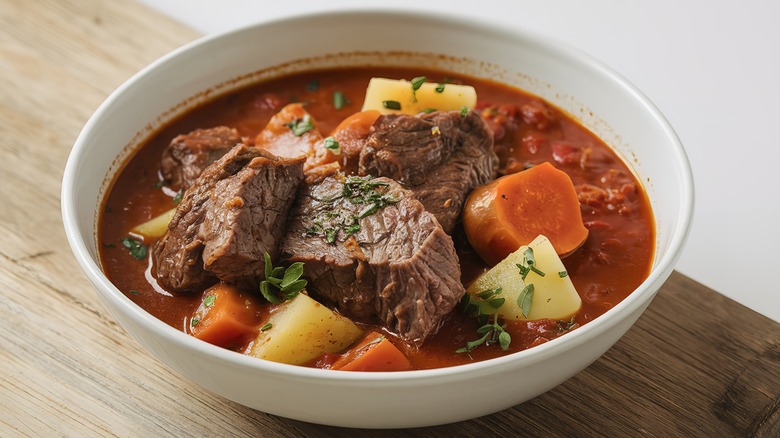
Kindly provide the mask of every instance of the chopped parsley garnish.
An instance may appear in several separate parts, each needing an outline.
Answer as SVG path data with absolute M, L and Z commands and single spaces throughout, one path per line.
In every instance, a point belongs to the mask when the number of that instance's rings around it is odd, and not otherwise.
M 178 205 L 182 200 L 183 199 L 184 191 L 183 189 L 180 189 L 176 194 L 173 199 L 173 202 Z
M 307 114 L 302 118 L 298 118 L 292 121 L 284 124 L 292 130 L 293 134 L 299 137 L 311 130 L 315 128 L 311 120 L 311 117 Z
M 136 290 L 132 290 L 132 289 L 128 292 L 131 294 L 136 295 L 140 295 L 140 292 Z
M 209 307 L 213 306 L 214 303 L 216 299 L 216 295 L 210 295 L 206 297 L 203 302 L 204 306 L 208 308 Z
M 272 328 L 273 326 L 273 324 L 272 323 L 268 323 L 266 324 L 260 328 L 260 331 L 266 331 Z
M 338 155 L 340 155 L 341 151 L 340 150 L 339 143 L 334 137 L 330 136 L 324 139 L 324 145 L 326 149 L 330 150 L 333 154 Z
M 568 276 L 568 272 L 564 270 L 565 271 L 560 271 L 559 270 L 558 275 L 560 278 L 564 278 Z
M 197 326 L 200 321 L 200 318 L 196 317 L 192 317 L 190 323 L 191 327 L 193 327 Z
M 436 109 L 434 108 L 425 108 L 427 109 L 423 109 L 421 112 L 425 114 L 428 114 L 436 111 Z
M 387 109 L 396 110 L 401 110 L 401 106 L 400 102 L 393 100 L 383 100 L 382 103 L 383 107 Z
M 466 117 L 468 114 L 470 109 L 466 106 L 462 106 L 460 110 L 460 116 L 462 117 Z
M 440 83 L 434 88 L 435 92 L 439 93 L 443 93 L 445 89 L 445 85 L 444 83 Z
M 318 207 L 319 211 L 314 218 L 311 225 L 305 230 L 304 235 L 309 237 L 316 236 L 322 237 L 327 243 L 332 244 L 342 240 L 351 235 L 355 234 L 361 230 L 360 220 L 375 213 L 384 207 L 399 202 L 396 198 L 385 192 L 384 188 L 390 186 L 388 182 L 374 180 L 372 176 L 361 177 L 357 176 L 345 177 L 340 192 L 335 193 L 325 199 L 317 199 L 322 204 Z M 337 203 L 337 201 L 346 201 L 356 206 L 354 210 Z
M 120 240 L 122 244 L 129 252 L 132 257 L 138 260 L 143 260 L 146 258 L 148 250 L 146 245 L 139 241 L 131 237 L 127 237 Z
M 348 102 L 346 98 L 342 92 L 340 91 L 335 91 L 333 94 L 333 106 L 337 109 L 342 109 Z
M 426 80 L 426 76 L 419 76 L 421 77 L 416 77 L 411 80 L 411 84 L 413 97 L 413 102 L 417 102 L 416 93 L 416 92 L 423 84 Z
M 502 288 L 498 288 L 485 290 L 475 295 L 466 294 L 462 301 L 465 313 L 470 316 L 474 316 L 481 325 L 477 330 L 477 334 L 482 335 L 481 337 L 475 340 L 466 342 L 466 346 L 456 350 L 456 353 L 469 353 L 481 345 L 487 345 L 498 344 L 502 350 L 507 350 L 511 342 L 511 336 L 506 330 L 498 314 L 498 310 L 505 302 L 505 298 L 499 296 Z
M 307 91 L 312 92 L 316 92 L 319 88 L 319 80 L 317 79 L 312 79 L 307 85 Z
M 271 303 L 278 304 L 286 300 L 291 300 L 297 296 L 307 285 L 307 280 L 300 278 L 303 274 L 303 262 L 297 262 L 293 263 L 285 269 L 284 267 L 274 267 L 272 263 L 270 255 L 266 252 L 264 255 L 265 266 L 264 273 L 264 279 L 260 282 L 259 287 L 261 293 L 264 298 Z

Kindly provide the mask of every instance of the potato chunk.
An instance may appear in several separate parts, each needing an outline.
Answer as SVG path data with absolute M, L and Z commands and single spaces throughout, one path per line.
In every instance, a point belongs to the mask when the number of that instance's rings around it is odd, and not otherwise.
M 540 235 L 528 245 L 521 247 L 475 280 L 466 291 L 471 294 L 477 294 L 482 291 L 501 287 L 501 297 L 505 298 L 505 303 L 497 310 L 500 316 L 508 320 L 532 320 L 546 318 L 557 320 L 568 320 L 581 308 L 581 300 L 568 275 L 558 274 L 565 272 L 565 268 L 552 245 L 545 236 Z M 536 268 L 545 275 L 544 277 L 531 270 L 523 281 L 517 264 L 525 265 L 525 253 L 528 248 L 532 248 Z M 527 284 L 533 284 L 534 290 L 528 315 L 524 316 L 518 300 Z
M 458 110 L 464 107 L 472 108 L 476 105 L 477 97 L 475 89 L 471 86 L 430 82 L 424 82 L 417 90 L 413 89 L 412 82 L 404 80 L 397 80 L 381 78 L 372 78 L 367 88 L 362 110 L 377 110 L 384 114 L 406 114 L 413 115 L 424 111 L 435 110 L 443 111 Z
M 143 223 L 138 225 L 131 229 L 131 233 L 143 236 L 149 238 L 157 238 L 163 236 L 168 229 L 168 225 L 177 208 L 173 208 Z
M 298 365 L 313 359 L 323 353 L 331 353 L 340 352 L 356 341 L 362 332 L 352 321 L 335 313 L 305 294 L 299 294 L 292 300 L 280 305 L 277 311 L 272 314 L 269 320 L 270 328 L 261 331 L 249 348 L 248 355 L 276 362 Z

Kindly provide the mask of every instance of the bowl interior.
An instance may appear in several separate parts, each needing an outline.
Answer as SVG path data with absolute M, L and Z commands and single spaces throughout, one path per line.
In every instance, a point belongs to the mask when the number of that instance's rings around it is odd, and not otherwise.
M 567 343 L 578 347 L 622 322 L 620 333 L 597 346 L 573 368 L 552 372 L 533 390 L 502 400 L 503 406 L 489 406 L 491 410 L 516 404 L 558 384 L 599 356 L 631 325 L 624 322 L 637 317 L 674 267 L 691 223 L 693 190 L 691 174 L 685 154 L 674 132 L 651 103 L 621 76 L 582 53 L 524 32 L 454 17 L 392 12 L 362 12 L 358 11 L 291 18 L 205 38 L 177 50 L 155 62 L 117 89 L 89 120 L 75 144 L 63 180 L 62 207 L 66 232 L 76 257 L 117 318 L 132 333 L 159 355 L 172 343 L 200 354 L 227 360 L 244 371 L 258 368 L 300 376 L 322 378 L 322 373 L 245 360 L 195 341 L 148 316 L 135 329 L 130 328 L 144 312 L 113 287 L 101 273 L 97 256 L 96 225 L 100 203 L 114 175 L 136 146 L 162 125 L 206 99 L 253 82 L 301 70 L 352 65 L 423 65 L 510 84 L 543 98 L 570 114 L 614 148 L 622 156 L 645 186 L 653 207 L 657 228 L 656 255 L 652 275 L 634 294 L 597 320 L 568 335 L 542 346 L 508 357 L 464 367 L 481 373 L 490 366 L 504 366 L 512 361 L 525 360 L 530 364 L 541 362 Z M 456 411 L 418 421 L 407 421 L 404 425 L 434 424 L 471 417 L 464 412 Z M 176 368 L 180 358 L 173 352 L 161 358 Z M 456 375 L 462 371 L 433 371 L 419 376 Z M 373 381 L 394 381 L 405 377 L 380 374 Z M 341 377 L 336 381 L 368 381 L 366 377 Z M 332 424 L 355 425 L 334 417 Z M 407 402 L 408 411 L 419 408 Z M 306 29 L 305 38 L 295 29 Z M 302 414 L 299 419 L 315 421 Z M 226 382 L 213 382 L 214 388 Z

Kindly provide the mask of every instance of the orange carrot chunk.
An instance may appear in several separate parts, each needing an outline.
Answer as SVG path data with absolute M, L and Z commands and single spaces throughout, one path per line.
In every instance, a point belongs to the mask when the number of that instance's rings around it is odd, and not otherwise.
M 495 265 L 520 247 L 529 243 L 541 233 L 547 237 L 561 258 L 571 254 L 585 242 L 589 233 L 583 222 L 578 197 L 571 180 L 566 173 L 545 162 L 524 171 L 505 176 L 472 191 L 464 206 L 463 219 L 464 229 L 470 243 L 479 256 L 488 264 Z
M 255 298 L 246 294 L 231 286 L 220 283 L 204 291 L 201 304 L 190 319 L 188 326 L 191 334 L 197 338 L 218 346 L 226 348 L 237 347 L 258 333 L 260 321 L 258 314 L 259 305 Z
M 359 343 L 338 358 L 330 368 L 348 371 L 398 371 L 409 370 L 411 366 L 409 361 L 401 351 L 396 347 L 384 336 L 379 333 L 372 331 L 367 334 Z

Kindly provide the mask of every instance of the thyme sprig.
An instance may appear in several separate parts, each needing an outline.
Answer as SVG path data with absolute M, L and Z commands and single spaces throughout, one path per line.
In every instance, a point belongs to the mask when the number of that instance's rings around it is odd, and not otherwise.
M 300 278 L 303 274 L 303 262 L 297 262 L 293 263 L 285 269 L 283 266 L 274 267 L 272 263 L 270 255 L 266 252 L 264 256 L 265 265 L 264 278 L 259 285 L 259 289 L 263 297 L 271 303 L 276 304 L 295 298 L 307 285 L 307 280 Z
M 481 337 L 475 340 L 466 342 L 466 346 L 456 350 L 456 353 L 463 353 L 470 354 L 473 350 L 482 345 L 490 346 L 488 345 L 498 344 L 502 350 L 507 350 L 511 342 L 511 336 L 505 329 L 505 325 L 499 316 L 498 310 L 505 302 L 505 298 L 499 296 L 503 290 L 499 287 L 494 289 L 490 289 L 480 292 L 476 295 L 466 294 L 463 300 L 464 312 L 470 316 L 474 316 L 481 325 L 477 330 L 477 334 L 482 335 Z

